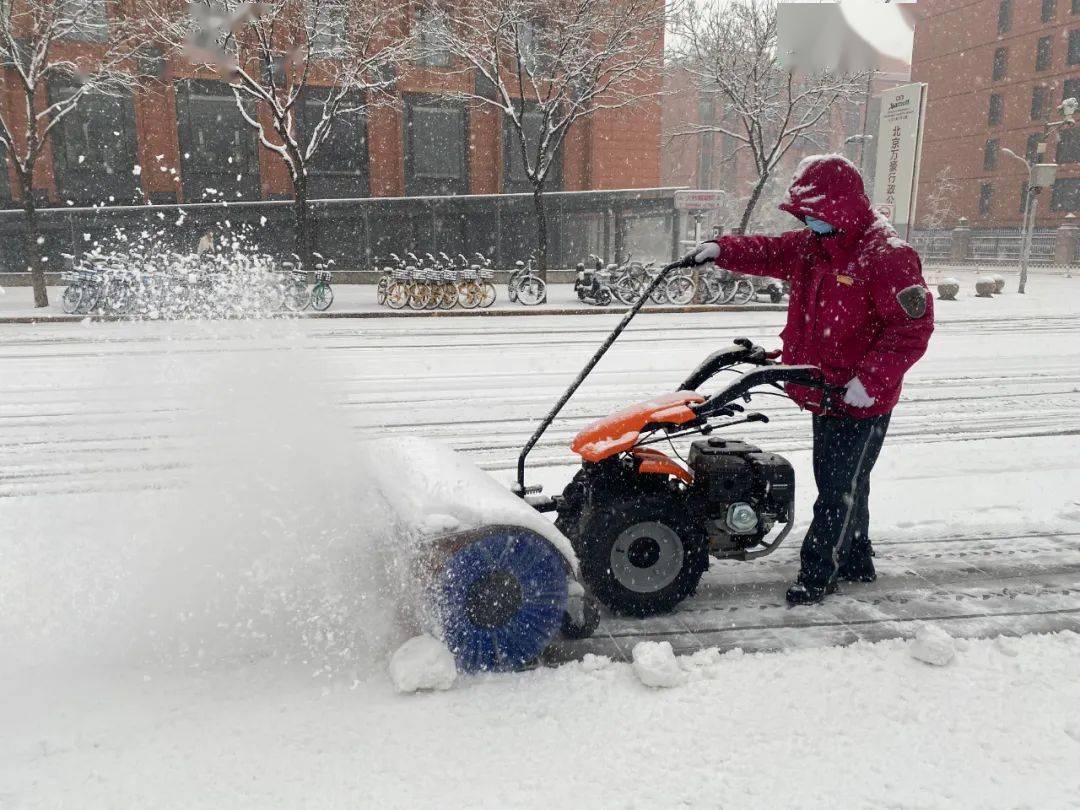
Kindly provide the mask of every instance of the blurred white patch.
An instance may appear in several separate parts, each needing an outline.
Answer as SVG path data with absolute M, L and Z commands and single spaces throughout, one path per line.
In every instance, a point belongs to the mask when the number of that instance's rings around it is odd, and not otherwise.
M 882 70 L 897 70 L 910 63 L 914 28 L 894 3 L 886 3 L 881 0 L 845 0 L 845 2 L 828 3 L 786 2 L 779 4 L 777 12 L 778 52 L 780 60 L 786 67 L 814 72 L 826 70 L 848 73 L 871 69 Z

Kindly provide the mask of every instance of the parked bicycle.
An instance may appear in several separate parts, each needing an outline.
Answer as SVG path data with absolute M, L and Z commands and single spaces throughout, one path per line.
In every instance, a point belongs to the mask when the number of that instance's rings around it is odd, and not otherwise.
M 531 256 L 527 263 L 519 260 L 515 264 L 515 270 L 511 272 L 508 282 L 508 299 L 528 306 L 538 305 L 546 300 L 546 283 L 534 269 L 534 260 Z
M 335 263 L 333 259 L 326 260 L 321 254 L 315 253 L 316 262 L 314 276 L 314 285 L 311 291 L 310 302 L 312 309 L 320 312 L 328 310 L 334 299 L 334 294 L 331 286 L 332 274 L 332 268 Z

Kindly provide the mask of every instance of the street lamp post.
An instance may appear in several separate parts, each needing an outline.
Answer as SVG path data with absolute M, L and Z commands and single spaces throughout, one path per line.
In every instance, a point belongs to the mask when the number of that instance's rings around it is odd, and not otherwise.
M 1044 136 L 1037 144 L 1035 162 L 1033 163 L 1004 146 L 1001 151 L 1023 163 L 1028 172 L 1023 219 L 1018 293 L 1025 293 L 1027 274 L 1038 202 L 1038 193 L 1043 187 L 1052 187 L 1056 178 L 1057 164 L 1044 162 L 1050 136 L 1057 128 L 1074 126 L 1078 104 L 1076 98 L 1068 98 L 1057 108 L 1062 114 L 1062 120 L 1045 123 Z
M 1018 292 L 1022 294 L 1026 291 L 1027 274 L 1038 202 L 1038 193 L 1042 188 L 1052 186 L 1056 177 L 1057 164 L 1040 162 L 1032 163 L 1007 148 L 1002 148 L 1002 152 L 1023 162 L 1028 171 L 1028 176 L 1023 219 Z M 1046 145 L 1044 140 L 1039 145 L 1037 153 L 1040 157 L 1045 153 Z

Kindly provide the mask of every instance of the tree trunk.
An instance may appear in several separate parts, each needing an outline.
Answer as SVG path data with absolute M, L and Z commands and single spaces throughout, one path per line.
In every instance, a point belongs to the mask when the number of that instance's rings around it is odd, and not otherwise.
M 295 252 L 306 269 L 311 269 L 313 265 L 313 236 L 312 232 L 313 222 L 308 196 L 307 175 L 299 172 L 293 177 L 294 193 L 295 231 Z
M 740 234 L 745 234 L 748 230 L 751 218 L 755 207 L 769 178 L 769 174 L 762 174 L 755 185 L 745 207 L 740 221 L 739 230 Z
M 44 269 L 40 254 L 38 220 L 37 210 L 32 188 L 32 181 L 26 177 L 19 177 L 24 213 L 24 233 L 26 264 L 26 268 L 30 275 L 34 299 L 34 307 L 43 308 L 49 305 Z
M 537 228 L 536 263 L 537 270 L 546 285 L 548 278 L 548 244 L 547 219 L 543 185 L 534 186 L 533 197 Z

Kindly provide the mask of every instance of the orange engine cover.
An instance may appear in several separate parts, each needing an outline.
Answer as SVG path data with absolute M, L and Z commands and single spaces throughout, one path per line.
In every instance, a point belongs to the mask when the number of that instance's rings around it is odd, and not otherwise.
M 596 462 L 628 450 L 634 446 L 638 440 L 642 429 L 648 424 L 667 424 L 680 425 L 691 421 L 696 417 L 689 405 L 704 402 L 704 397 L 694 392 L 680 391 L 633 405 L 591 424 L 576 435 L 571 445 L 572 451 L 581 456 L 585 461 Z

